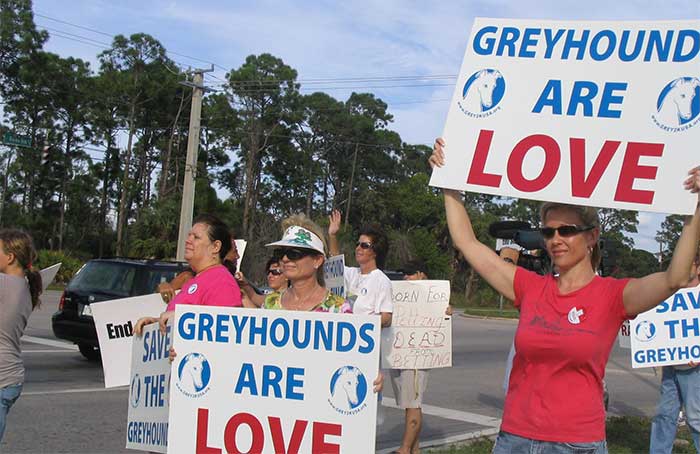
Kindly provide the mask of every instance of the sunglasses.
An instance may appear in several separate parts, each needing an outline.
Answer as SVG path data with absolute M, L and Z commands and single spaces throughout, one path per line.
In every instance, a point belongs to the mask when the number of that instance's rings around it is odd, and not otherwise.
M 285 256 L 291 261 L 295 261 L 303 258 L 307 256 L 318 254 L 318 252 L 314 250 L 308 249 L 284 248 L 282 249 L 278 249 L 273 252 L 273 254 L 276 258 L 281 259 Z
M 371 249 L 373 245 L 369 242 L 357 242 L 357 246 L 358 246 L 362 249 Z
M 560 237 L 571 237 L 577 234 L 594 229 L 594 226 L 565 225 L 563 225 L 555 228 L 551 227 L 543 227 L 539 229 L 542 235 L 546 239 L 550 239 L 554 237 L 556 231 Z
M 271 274 L 274 276 L 279 276 L 283 274 L 283 270 L 279 269 L 269 269 L 267 272 L 267 274 Z

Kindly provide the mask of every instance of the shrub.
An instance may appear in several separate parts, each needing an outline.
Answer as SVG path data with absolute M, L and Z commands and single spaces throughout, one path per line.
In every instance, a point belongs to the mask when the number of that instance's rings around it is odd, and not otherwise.
M 80 268 L 84 263 L 84 261 L 71 255 L 70 253 L 63 251 L 43 250 L 39 250 L 37 262 L 34 264 L 34 268 L 39 269 L 43 269 L 60 262 L 62 265 L 53 283 L 62 284 L 66 284 Z

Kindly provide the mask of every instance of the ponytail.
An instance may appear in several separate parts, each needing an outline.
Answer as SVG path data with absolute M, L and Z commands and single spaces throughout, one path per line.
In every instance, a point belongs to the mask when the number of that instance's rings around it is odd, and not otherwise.
M 231 275 L 235 276 L 237 269 L 236 263 L 230 260 L 224 260 L 222 264 L 226 267 L 231 274 Z
M 40 273 L 32 269 L 25 269 L 24 272 L 28 282 L 31 297 L 32 305 L 32 310 L 39 308 L 41 304 L 39 297 L 43 290 L 42 278 Z

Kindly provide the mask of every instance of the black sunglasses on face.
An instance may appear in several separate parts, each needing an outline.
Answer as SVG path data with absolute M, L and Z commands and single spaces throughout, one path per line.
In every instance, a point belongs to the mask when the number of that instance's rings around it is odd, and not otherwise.
M 362 249 L 368 249 L 372 248 L 372 243 L 368 242 L 359 242 L 358 240 L 357 245 Z
M 318 254 L 318 252 L 314 250 L 308 249 L 285 248 L 283 249 L 278 249 L 274 251 L 273 255 L 281 260 L 285 255 L 290 261 L 295 261 L 307 256 Z
M 565 225 L 564 225 L 555 228 L 551 227 L 543 227 L 539 229 L 541 233 L 545 239 L 550 239 L 554 237 L 556 231 L 560 237 L 570 237 L 582 232 L 592 230 L 594 226 Z
M 275 276 L 279 276 L 283 274 L 283 270 L 279 269 L 269 269 L 267 272 L 267 274 L 271 274 Z

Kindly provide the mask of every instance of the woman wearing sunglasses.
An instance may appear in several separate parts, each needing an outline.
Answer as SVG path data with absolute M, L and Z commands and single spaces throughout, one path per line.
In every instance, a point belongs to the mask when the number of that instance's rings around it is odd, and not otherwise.
M 302 215 L 295 215 L 284 220 L 282 225 L 285 230 L 282 240 L 265 245 L 274 248 L 273 256 L 279 259 L 283 266 L 284 275 L 292 285 L 288 288 L 283 288 L 266 296 L 262 306 L 266 309 L 278 309 L 312 311 L 344 313 L 352 312 L 350 306 L 341 296 L 333 294 L 324 287 L 323 266 L 325 259 L 325 245 L 320 234 L 322 230 L 313 221 Z
M 280 292 L 289 286 L 289 280 L 284 274 L 283 264 L 280 257 L 274 256 L 266 262 L 265 272 L 268 286 L 271 290 L 270 293 Z M 244 307 L 261 307 L 264 302 L 266 295 L 258 293 L 256 291 L 246 278 L 242 272 L 237 272 L 235 276 L 238 283 L 247 299 L 252 305 L 247 304 L 244 298 Z
M 334 294 L 324 287 L 323 266 L 325 259 L 325 243 L 322 237 L 322 230 L 318 225 L 303 215 L 295 215 L 284 220 L 282 225 L 285 230 L 283 238 L 279 241 L 265 245 L 274 248 L 274 256 L 281 258 L 285 275 L 290 281 L 290 287 L 267 295 L 263 304 L 263 309 L 278 310 L 308 311 L 352 314 L 352 308 L 344 298 Z M 383 376 L 381 372 L 374 383 L 374 392 L 381 392 L 383 385 Z
M 345 267 L 344 271 L 345 287 L 348 297 L 352 302 L 353 314 L 381 315 L 381 327 L 387 327 L 391 325 L 393 307 L 391 289 L 391 282 L 382 271 L 388 250 L 388 239 L 384 232 L 372 226 L 366 226 L 361 231 L 355 249 L 355 258 L 359 267 Z M 334 209 L 329 218 L 329 226 L 328 231 L 330 242 L 330 252 L 332 256 L 341 254 L 337 236 L 341 223 L 341 212 Z
M 540 212 L 545 247 L 558 274 L 542 276 L 506 262 L 476 238 L 460 192 L 444 189 L 445 210 L 452 241 L 473 268 L 497 291 L 513 302 L 521 313 L 515 337 L 516 352 L 510 377 L 501 428 L 493 452 L 497 454 L 529 452 L 555 453 L 572 452 L 606 453 L 605 432 L 605 412 L 603 406 L 603 381 L 607 360 L 622 322 L 652 308 L 686 284 L 700 236 L 700 217 L 698 211 L 686 221 L 668 270 L 636 279 L 602 278 L 596 272 L 601 257 L 598 243 L 600 226 L 595 208 L 554 203 L 543 203 Z M 450 156 L 442 139 L 437 139 L 429 161 L 432 167 L 442 167 Z M 690 171 L 683 185 L 694 194 L 700 189 L 700 166 Z

